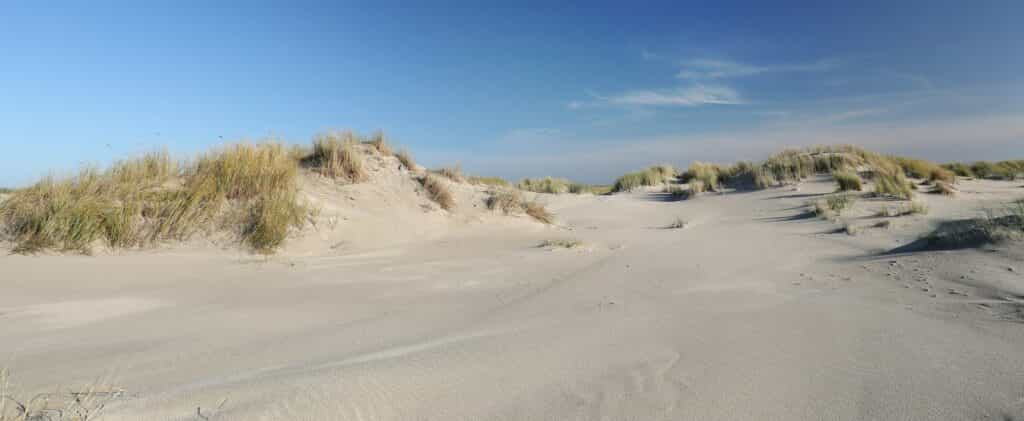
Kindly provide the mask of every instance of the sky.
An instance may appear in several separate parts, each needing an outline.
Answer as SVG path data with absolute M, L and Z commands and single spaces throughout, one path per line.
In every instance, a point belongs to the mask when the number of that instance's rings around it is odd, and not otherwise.
M 694 159 L 721 162 L 762 158 L 781 147 L 850 142 L 876 150 L 939 160 L 1024 159 L 1024 1 L 931 1 L 557 2 L 351 2 L 258 1 L 2 2 L 0 23 L 0 186 L 22 186 L 42 176 L 165 148 L 183 158 L 229 141 L 274 139 L 306 144 L 317 133 L 335 129 L 384 130 L 392 143 L 409 148 L 423 165 L 460 165 L 468 172 L 517 179 L 526 176 L 560 176 L 593 183 L 611 182 L 618 174 L 657 162 L 685 166 Z

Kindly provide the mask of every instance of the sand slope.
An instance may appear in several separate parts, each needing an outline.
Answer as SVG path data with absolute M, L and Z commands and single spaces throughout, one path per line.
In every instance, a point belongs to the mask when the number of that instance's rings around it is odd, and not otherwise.
M 803 183 L 798 192 L 788 188 L 709 196 L 679 203 L 645 192 L 612 196 L 541 196 L 559 217 L 559 227 L 544 226 L 522 218 L 499 217 L 480 208 L 483 187 L 462 186 L 458 213 L 422 208 L 415 196 L 387 189 L 416 189 L 402 180 L 347 192 L 357 201 L 396 200 L 375 209 L 333 201 L 332 184 L 305 186 L 311 196 L 328 198 L 322 218 L 337 218 L 335 225 L 296 240 L 280 255 L 264 259 L 233 250 L 183 249 L 94 256 L 0 256 L 0 354 L 21 389 L 35 391 L 109 374 L 129 395 L 113 404 L 106 419 L 194 419 L 196 407 L 209 408 L 229 398 L 217 420 L 690 419 L 880 419 L 994 419 L 1024 416 L 1024 327 L 1019 318 L 1024 279 L 1020 244 L 976 250 L 890 254 L 884 252 L 914 239 L 937 221 L 978 211 L 985 203 L 1024 194 L 1012 183 L 968 181 L 957 199 L 922 195 L 933 210 L 929 215 L 896 218 L 895 229 L 866 229 L 858 237 L 836 232 L 837 224 L 806 216 L 806 201 L 833 189 L 828 179 Z M 537 248 L 539 241 L 562 238 L 582 239 L 584 247 L 554 250 Z M 861 200 L 849 220 L 869 224 L 873 208 L 887 204 Z M 688 221 L 685 229 L 663 229 L 678 217 Z

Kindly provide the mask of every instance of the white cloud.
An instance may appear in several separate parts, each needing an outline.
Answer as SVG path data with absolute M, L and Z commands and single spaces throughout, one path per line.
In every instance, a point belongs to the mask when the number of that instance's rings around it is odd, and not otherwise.
M 761 66 L 753 65 L 727 60 L 703 59 L 696 59 L 684 63 L 683 68 L 675 75 L 681 79 L 712 79 L 742 77 L 768 73 L 799 72 L 813 72 L 826 71 L 836 66 L 835 60 L 820 60 L 815 62 L 779 65 Z
M 654 90 L 634 90 L 611 96 L 591 95 L 595 100 L 590 102 L 574 101 L 567 104 L 570 109 L 578 109 L 590 106 L 605 105 L 645 106 L 680 107 L 691 107 L 703 105 L 735 105 L 744 103 L 738 92 L 728 86 L 716 86 L 695 85 L 685 88 Z

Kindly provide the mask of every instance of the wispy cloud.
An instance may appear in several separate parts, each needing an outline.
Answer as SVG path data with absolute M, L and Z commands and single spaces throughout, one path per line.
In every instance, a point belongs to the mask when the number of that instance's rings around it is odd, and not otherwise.
M 605 105 L 678 107 L 691 107 L 703 105 L 735 105 L 744 103 L 739 93 L 730 87 L 724 86 L 693 85 L 689 87 L 659 90 L 633 90 L 612 96 L 590 95 L 595 99 L 591 101 L 573 101 L 568 104 L 569 109 L 577 109 L 590 106 Z
M 682 69 L 676 74 L 677 78 L 690 80 L 731 78 L 751 76 L 768 73 L 803 72 L 817 72 L 830 70 L 838 64 L 835 60 L 820 60 L 815 62 L 775 65 L 753 65 L 727 60 L 703 59 L 696 59 L 685 62 Z

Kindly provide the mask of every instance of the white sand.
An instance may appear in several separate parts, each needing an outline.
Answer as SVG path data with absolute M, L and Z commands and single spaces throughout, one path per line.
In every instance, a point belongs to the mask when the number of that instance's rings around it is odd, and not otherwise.
M 967 181 L 957 199 L 921 194 L 933 210 L 929 215 L 894 218 L 894 229 L 867 228 L 857 237 L 833 232 L 840 224 L 803 216 L 806 201 L 833 188 L 829 181 L 805 182 L 800 188 L 706 196 L 683 202 L 662 201 L 660 195 L 640 193 L 611 196 L 542 196 L 559 217 L 559 228 L 492 214 L 481 207 L 479 187 L 459 186 L 460 210 L 452 213 L 431 208 L 408 179 L 342 189 L 312 178 L 304 188 L 325 208 L 319 229 L 293 241 L 282 254 L 269 258 L 213 248 L 177 249 L 92 256 L 0 256 L 0 358 L 21 390 L 37 392 L 109 375 L 129 394 L 112 404 L 105 420 L 193 419 L 198 406 L 207 412 L 222 398 L 229 399 L 216 420 L 316 420 L 637 419 L 881 420 L 994 419 L 1024 415 L 1024 323 L 1018 318 L 1024 289 L 1024 254 L 1019 243 L 979 250 L 878 254 L 914 239 L 939 220 L 970 215 L 989 203 L 1024 195 L 1016 183 Z M 580 238 L 587 246 L 553 251 L 535 247 L 543 239 Z M 868 225 L 879 202 L 862 199 L 848 221 Z M 685 229 L 661 229 L 679 217 L 689 222 Z

